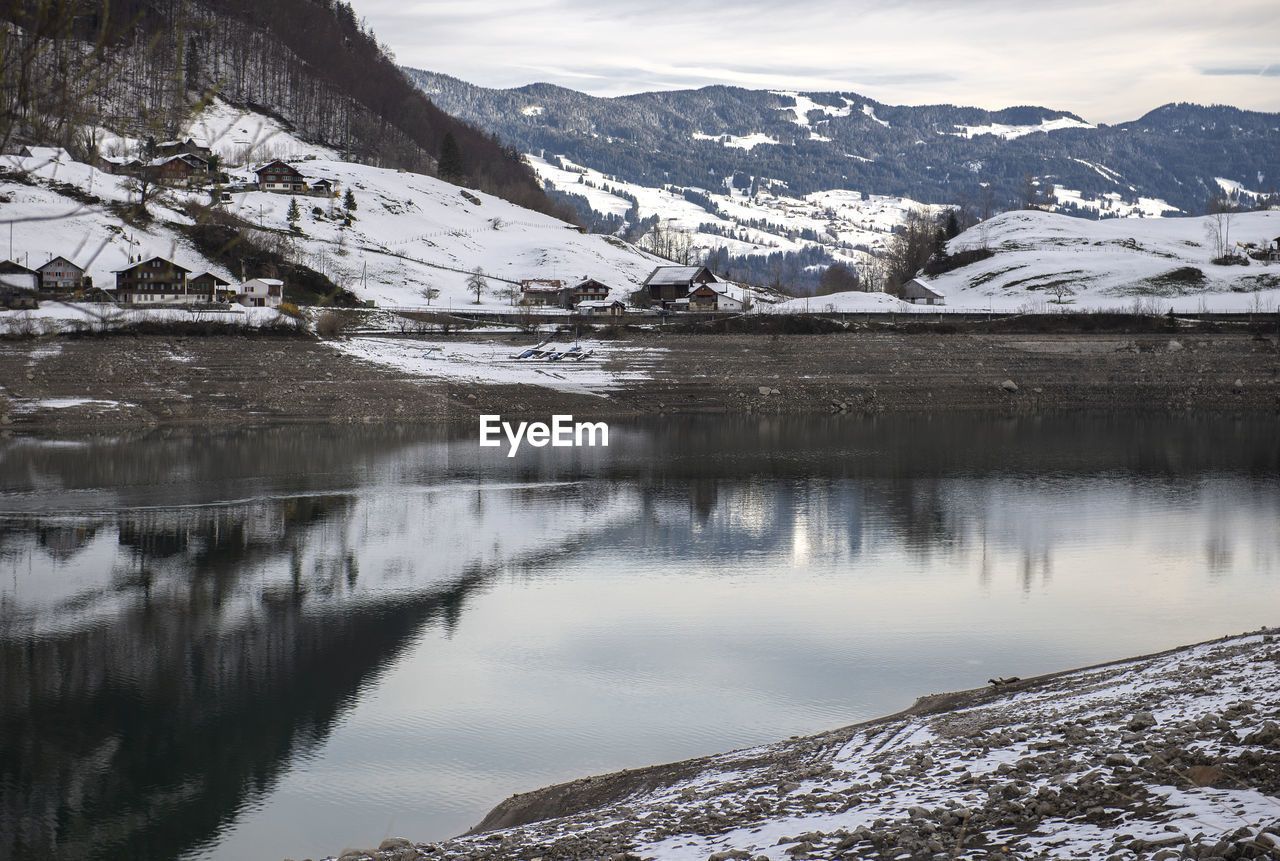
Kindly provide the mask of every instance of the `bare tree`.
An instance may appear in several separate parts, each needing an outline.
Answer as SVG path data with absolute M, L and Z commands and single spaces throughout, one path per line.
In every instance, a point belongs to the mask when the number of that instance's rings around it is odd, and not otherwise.
M 894 293 L 917 273 L 939 249 L 945 240 L 945 232 L 939 228 L 938 220 L 925 209 L 915 208 L 908 212 L 903 222 L 895 228 L 895 232 L 884 255 L 886 291 Z
M 487 287 L 487 280 L 484 271 L 481 267 L 477 266 L 468 277 L 467 282 L 468 289 L 474 290 L 476 295 L 475 304 L 480 304 L 482 290 Z
M 1214 253 L 1214 262 L 1223 260 L 1231 256 L 1230 233 L 1233 216 L 1239 207 L 1237 199 L 1225 192 L 1221 192 L 1212 196 L 1206 205 L 1208 214 L 1206 221 L 1206 235 Z

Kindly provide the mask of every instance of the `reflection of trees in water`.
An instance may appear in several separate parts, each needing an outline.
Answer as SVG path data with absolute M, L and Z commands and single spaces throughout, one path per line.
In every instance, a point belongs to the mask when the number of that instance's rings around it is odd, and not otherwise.
M 450 585 L 418 596 L 348 606 L 339 612 L 325 612 L 299 594 L 267 595 L 257 611 L 232 626 L 221 624 L 215 605 L 166 597 L 140 604 L 107 625 L 38 640 L 0 640 L 0 784 L 6 787 L 0 806 L 0 857 L 168 859 L 208 839 L 251 798 L 268 790 L 292 758 L 322 742 L 343 709 L 428 625 L 456 628 L 469 594 L 487 584 L 491 571 L 471 570 Z
M 402 457 L 414 439 L 373 433 L 365 444 L 345 432 L 298 433 L 234 434 L 218 439 L 164 439 L 132 451 L 129 443 L 95 444 L 82 451 L 40 450 L 28 457 L 0 457 L 0 486 L 33 494 L 51 481 L 62 492 L 99 487 L 102 511 L 153 481 L 219 499 L 262 495 L 230 492 L 223 471 L 235 462 L 233 489 L 252 488 L 261 475 L 283 477 L 295 496 L 241 504 L 141 510 L 56 520 L 26 517 L 0 519 L 0 555 L 39 554 L 65 564 L 116 537 L 117 569 L 94 599 L 123 599 L 111 616 L 75 631 L 26 638 L 0 625 L 0 857 L 170 858 L 209 839 L 247 803 L 270 787 L 293 758 L 327 738 L 336 718 L 427 625 L 455 631 L 472 597 L 494 578 L 492 567 L 463 566 L 438 589 L 361 595 L 362 579 L 380 575 L 344 542 L 354 495 L 314 496 L 298 490 L 314 481 L 327 489 L 359 486 L 361 459 L 383 450 Z M 774 420 L 688 427 L 673 421 L 590 470 L 545 448 L 531 462 L 480 464 L 471 438 L 436 462 L 396 466 L 413 475 L 477 481 L 476 492 L 457 495 L 458 510 L 494 517 L 481 485 L 489 480 L 585 483 L 511 490 L 564 530 L 558 554 L 598 545 L 639 546 L 687 559 L 703 553 L 730 560 L 746 554 L 787 553 L 800 536 L 821 553 L 852 559 L 886 546 L 916 554 L 970 552 L 981 555 L 983 577 L 1014 547 L 1023 589 L 1052 573 L 1051 544 L 1012 528 L 997 535 L 992 510 L 971 503 L 993 486 L 1046 464 L 1074 478 L 1139 463 L 1142 474 L 1159 478 L 1145 490 L 1179 498 L 1185 476 L 1210 465 L 1275 476 L 1277 454 L 1270 435 L 1248 431 L 1232 447 L 1180 433 L 1158 448 L 1138 444 L 1151 427 L 1106 426 L 1082 443 L 1078 427 L 1004 421 L 971 424 Z M 618 502 L 618 488 L 635 488 L 640 514 L 579 528 L 589 512 Z M 1205 555 L 1229 567 L 1232 506 L 1224 504 L 1223 528 L 1212 533 Z M 526 555 L 523 564 L 542 571 L 553 557 Z M 424 534 L 423 546 L 453 540 L 448 534 Z M 455 532 L 470 521 L 448 520 Z
M 336 494 L 167 510 L 129 510 L 91 520 L 99 541 L 116 533 L 122 553 L 108 590 L 131 598 L 108 617 L 73 631 L 36 637 L 0 629 L 0 848 L 0 857 L 169 859 L 213 838 L 251 800 L 267 792 L 291 761 L 325 740 L 340 713 L 430 625 L 450 637 L 460 624 L 470 598 L 510 568 L 543 568 L 556 558 L 588 547 L 581 524 L 565 523 L 564 539 L 557 547 L 513 552 L 494 564 L 465 564 L 453 574 L 436 569 L 423 579 L 440 585 L 408 591 L 356 591 L 361 575 L 357 551 L 346 544 L 349 521 L 360 511 L 354 496 Z M 582 510 L 584 495 L 605 503 L 617 492 L 545 486 L 540 495 L 547 513 Z M 38 537 L 49 525 L 37 517 L 7 520 L 7 543 L 45 554 Z M 426 554 L 424 569 L 439 565 Z M 280 572 L 266 583 L 264 571 Z

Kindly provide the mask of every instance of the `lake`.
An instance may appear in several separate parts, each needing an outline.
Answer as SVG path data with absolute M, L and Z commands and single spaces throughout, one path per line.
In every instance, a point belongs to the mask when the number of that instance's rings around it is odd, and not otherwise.
M 1280 623 L 1280 437 L 1275 419 L 943 418 L 673 419 L 613 426 L 609 449 L 480 449 L 475 428 L 275 428 L 214 434 L 174 432 L 92 439 L 0 440 L 0 857 L 190 859 L 316 858 L 396 836 L 438 840 L 466 830 L 503 797 L 550 783 L 818 732 L 899 710 L 923 694 L 981 686 L 993 675 L 1032 676 Z

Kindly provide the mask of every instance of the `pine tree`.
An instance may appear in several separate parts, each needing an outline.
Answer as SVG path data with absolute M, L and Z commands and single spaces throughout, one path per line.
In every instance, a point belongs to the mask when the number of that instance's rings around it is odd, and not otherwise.
M 352 190 L 348 188 L 345 193 L 343 205 L 348 215 L 357 209 L 357 204 L 356 199 Z
M 296 198 L 291 197 L 291 201 L 287 211 L 286 218 L 292 229 L 296 232 L 299 230 L 298 223 L 300 219 L 300 210 Z
M 446 132 L 441 143 L 438 160 L 438 176 L 447 181 L 456 181 L 462 179 L 465 175 L 465 167 L 462 152 L 456 140 L 451 132 Z

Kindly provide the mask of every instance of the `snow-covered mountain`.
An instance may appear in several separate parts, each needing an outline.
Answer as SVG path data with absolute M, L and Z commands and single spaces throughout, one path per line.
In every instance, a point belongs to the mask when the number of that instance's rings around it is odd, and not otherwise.
M 1169 105 L 1120 126 L 1096 126 L 1073 114 L 1039 106 L 994 111 L 948 106 L 887 106 L 854 93 L 756 91 L 721 87 L 601 99 L 544 83 L 508 90 L 485 89 L 439 74 L 408 69 L 408 74 L 436 103 L 520 146 L 552 194 L 572 204 L 595 228 L 634 235 L 670 226 L 692 234 L 680 240 L 702 254 L 718 249 L 714 263 L 752 280 L 811 288 L 822 268 L 833 262 L 857 265 L 882 251 L 887 235 L 910 208 L 959 205 L 977 219 L 1031 203 L 1046 209 L 1091 218 L 1182 216 L 1201 211 L 1215 194 L 1252 207 L 1274 196 L 1280 117 L 1219 106 Z
M 736 176 L 738 188 L 754 179 L 781 183 L 799 198 L 823 190 L 846 189 L 940 204 L 967 204 L 979 214 L 1016 207 L 1037 189 L 1046 202 L 1085 215 L 1196 213 L 1221 187 L 1220 179 L 1239 187 L 1252 199 L 1277 192 L 1276 162 L 1280 152 L 1280 115 L 1189 104 L 1169 104 L 1119 125 L 1095 125 L 1072 113 L 1046 107 L 1022 106 L 995 111 L 949 105 L 889 106 L 852 92 L 763 91 L 720 86 L 602 98 L 542 83 L 508 90 L 485 89 L 438 73 L 406 69 L 411 78 L 440 106 L 495 133 L 528 153 L 558 155 L 632 183 L 654 187 L 666 184 L 720 191 L 723 177 Z M 1048 193 L 1050 184 L 1064 193 L 1056 199 Z

